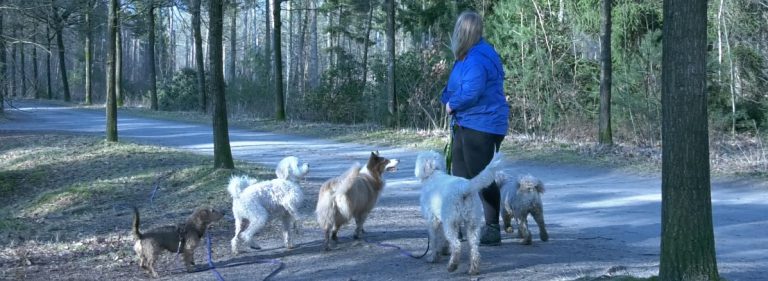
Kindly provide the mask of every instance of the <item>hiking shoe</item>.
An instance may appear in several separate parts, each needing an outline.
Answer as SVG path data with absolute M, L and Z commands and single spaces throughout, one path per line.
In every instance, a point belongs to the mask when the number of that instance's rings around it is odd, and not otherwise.
M 485 246 L 497 246 L 501 244 L 500 228 L 499 224 L 487 224 L 481 229 L 480 245 Z

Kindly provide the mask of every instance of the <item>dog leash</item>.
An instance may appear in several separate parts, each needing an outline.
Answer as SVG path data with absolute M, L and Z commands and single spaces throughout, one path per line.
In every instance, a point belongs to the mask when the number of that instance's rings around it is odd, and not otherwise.
M 373 244 L 383 248 L 392 248 L 398 250 L 401 255 L 412 258 L 416 259 L 420 259 L 424 257 L 428 252 L 430 247 L 429 246 L 429 238 L 428 236 L 427 247 L 423 254 L 422 254 L 418 256 L 414 255 L 414 254 L 404 250 L 400 247 L 396 245 L 376 241 L 372 241 L 366 238 L 363 239 L 366 243 Z
M 209 268 L 212 272 L 218 281 L 225 281 L 222 275 L 217 271 L 212 258 L 212 254 L 211 237 L 210 232 L 206 232 L 207 255 Z M 286 265 L 278 259 L 267 259 L 263 260 L 257 260 L 252 263 L 259 264 L 272 264 L 279 266 L 262 280 L 268 280 L 278 274 Z
M 207 231 L 206 234 L 207 254 L 208 260 L 208 264 L 212 273 L 219 281 L 225 281 L 221 274 L 217 271 L 212 259 L 212 253 L 211 240 L 210 231 Z

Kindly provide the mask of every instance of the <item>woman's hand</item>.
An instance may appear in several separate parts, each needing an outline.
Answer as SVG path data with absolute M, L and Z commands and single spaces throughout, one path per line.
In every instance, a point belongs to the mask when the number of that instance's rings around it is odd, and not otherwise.
M 446 109 L 447 114 L 450 114 L 448 115 L 452 114 L 453 111 L 452 110 L 450 107 L 449 103 L 446 103 L 445 107 Z

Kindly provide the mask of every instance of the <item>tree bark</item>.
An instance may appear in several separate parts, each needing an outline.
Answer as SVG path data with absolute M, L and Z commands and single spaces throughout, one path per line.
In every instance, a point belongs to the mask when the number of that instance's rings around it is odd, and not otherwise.
M 155 44 L 155 25 L 154 4 L 150 2 L 147 15 L 149 29 L 148 36 L 148 40 L 147 57 L 149 61 L 149 67 L 150 99 L 150 106 L 151 110 L 158 111 L 158 102 L 157 91 L 156 78 L 157 80 L 156 71 Z
M 662 205 L 661 248 L 659 280 L 685 281 L 690 280 L 720 280 L 716 262 L 711 202 L 706 80 L 707 24 L 707 1 L 664 0 L 663 8 L 664 16 L 662 58 Z
M 4 38 L 4 30 L 3 26 L 4 20 L 4 11 L 0 9 L 0 115 L 4 114 L 4 98 L 7 92 L 6 83 L 7 74 L 6 69 L 6 59 L 7 53 L 6 46 Z M 4 5 L 4 0 L 0 0 L 0 5 Z
M 235 80 L 236 66 L 236 52 L 237 32 L 236 34 L 237 20 L 238 12 L 236 3 L 232 2 L 232 14 L 230 30 L 230 51 L 228 69 L 228 74 L 227 76 L 230 83 Z
M 38 57 L 37 52 L 37 46 L 34 46 L 32 50 L 33 69 L 34 97 L 36 99 L 40 99 L 39 80 Z M 37 30 L 35 30 L 35 34 L 37 34 Z
M 395 13 L 395 4 L 394 0 L 386 0 L 387 18 L 386 28 L 387 38 L 387 91 L 389 100 L 388 105 L 389 116 L 388 125 L 391 127 L 399 127 L 399 120 L 397 96 L 395 90 Z
M 47 77 L 47 99 L 49 100 L 53 99 L 52 78 L 51 54 L 52 46 L 51 42 L 52 38 L 50 34 L 50 28 L 47 24 L 46 27 L 46 32 L 47 46 L 49 51 L 46 53 Z
M 199 101 L 200 111 L 204 113 L 207 111 L 207 97 L 206 93 L 207 91 L 205 77 L 204 63 L 202 43 L 202 36 L 200 24 L 201 4 L 201 0 L 192 0 L 192 26 L 194 35 L 195 61 L 197 72 L 197 77 L 198 91 L 200 92 Z
M 361 90 L 361 94 L 365 93 L 366 84 L 367 80 L 368 63 L 368 59 L 369 41 L 373 15 L 373 4 L 370 0 L 368 4 L 369 8 L 369 12 L 365 32 L 365 40 L 363 40 L 364 48 L 363 52 L 362 75 L 361 79 L 362 83 Z
M 281 31 L 280 6 L 281 0 L 272 0 L 274 6 L 272 9 L 273 13 L 274 31 L 273 29 L 274 57 L 274 78 L 275 76 L 274 84 L 276 104 L 276 120 L 286 120 L 285 107 L 285 101 L 283 89 L 282 57 L 281 48 Z
M 310 60 L 308 72 L 310 88 L 315 89 L 319 86 L 320 82 L 319 77 L 319 62 L 318 39 L 318 18 L 317 5 L 316 0 L 310 0 L 311 6 L 311 11 L 312 15 L 311 20 L 309 36 L 310 44 Z
M 93 54 L 92 43 L 92 37 L 91 14 L 91 1 L 86 1 L 86 8 L 84 17 L 85 33 L 84 55 L 85 65 L 85 99 L 84 103 L 88 105 L 92 104 L 92 78 L 91 71 Z
M 123 56 L 122 52 L 123 48 L 122 36 L 121 19 L 120 0 L 118 0 L 118 6 L 117 11 L 115 15 L 116 26 L 115 43 L 116 47 L 115 56 L 115 90 L 116 102 L 118 107 L 122 107 L 124 104 L 124 97 L 122 89 L 123 81 Z
M 64 93 L 64 101 L 68 102 L 71 101 L 71 97 L 68 82 L 68 80 L 65 59 L 65 50 L 63 38 L 64 34 L 62 24 L 64 23 L 58 22 L 56 28 L 56 35 L 57 43 L 59 58 L 59 65 L 62 82 L 63 89 Z
M 226 103 L 224 87 L 223 66 L 223 42 L 222 38 L 223 24 L 223 0 L 210 0 L 209 13 L 209 56 L 211 76 L 211 92 L 214 98 L 213 128 L 214 150 L 214 168 L 234 169 L 234 165 L 229 142 Z
M 611 122 L 611 97 L 612 75 L 612 62 L 611 41 L 612 21 L 611 17 L 612 9 L 612 0 L 602 0 L 602 7 L 601 42 L 601 64 L 600 87 L 600 100 L 599 123 L 599 134 L 598 139 L 600 144 L 605 145 L 613 145 Z
M 27 90 L 26 85 L 27 87 L 26 80 L 26 67 L 25 48 L 25 44 L 23 43 L 19 44 L 20 56 L 20 61 L 19 65 L 20 71 L 20 76 L 21 90 L 20 95 L 22 98 L 26 98 Z M 22 26 L 21 30 L 22 36 L 24 35 L 24 31 Z
M 264 52 L 263 59 L 264 57 L 265 68 L 267 71 L 266 80 L 266 84 L 267 92 L 270 92 L 271 88 L 272 74 L 272 52 L 271 47 L 272 49 L 271 29 L 272 31 L 271 18 L 272 16 L 270 12 L 272 0 L 265 0 L 265 20 L 266 24 L 265 29 L 265 37 Z
M 105 132 L 107 142 L 118 142 L 117 120 L 116 85 L 116 66 L 115 62 L 117 50 L 116 42 L 117 32 L 117 17 L 118 7 L 117 0 L 110 0 L 109 4 L 108 23 L 108 27 L 107 68 L 106 79 L 107 84 L 106 103 L 106 128 Z

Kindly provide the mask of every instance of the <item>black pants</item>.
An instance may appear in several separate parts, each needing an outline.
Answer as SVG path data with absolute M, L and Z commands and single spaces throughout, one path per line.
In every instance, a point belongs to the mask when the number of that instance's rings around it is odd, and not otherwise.
M 459 126 L 453 126 L 453 142 L 451 148 L 451 170 L 453 175 L 470 179 L 474 177 L 482 171 L 492 159 L 494 152 L 498 150 L 505 136 L 482 132 Z M 494 183 L 480 191 L 480 195 L 483 206 L 485 219 L 487 224 L 499 224 L 500 198 L 500 188 Z

